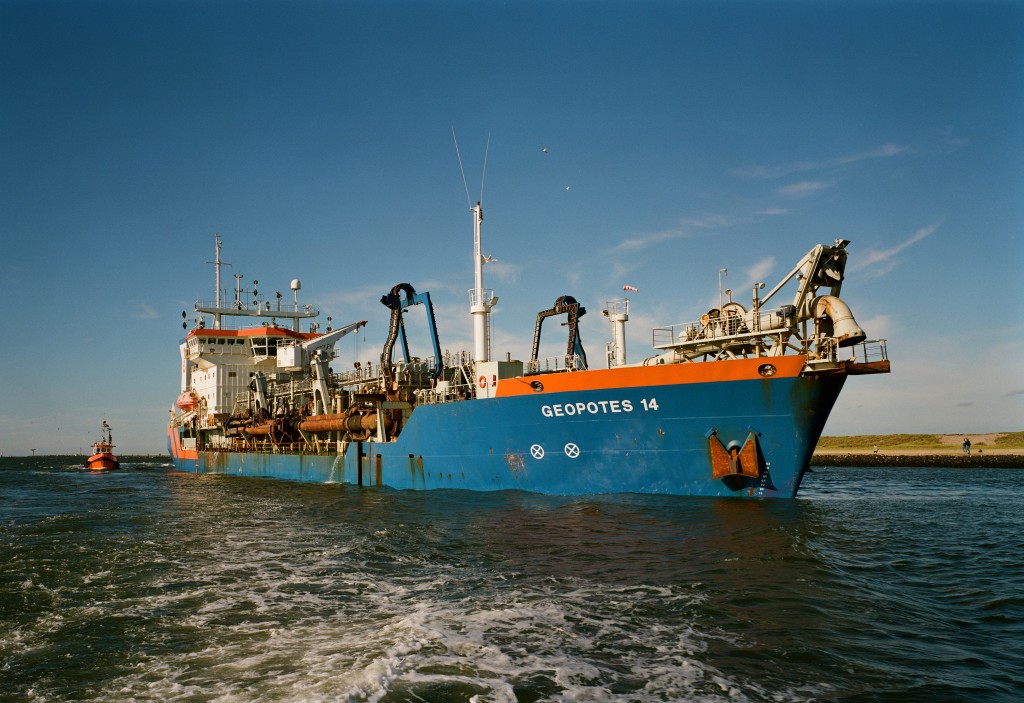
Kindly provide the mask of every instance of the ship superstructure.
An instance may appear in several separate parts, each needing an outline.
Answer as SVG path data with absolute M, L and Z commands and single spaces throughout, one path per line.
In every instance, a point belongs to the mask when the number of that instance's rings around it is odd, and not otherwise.
M 220 242 L 217 238 L 217 300 L 195 305 L 196 321 L 181 345 L 181 391 L 169 428 L 169 447 L 177 468 L 314 481 L 334 481 L 405 488 L 519 489 L 560 494 L 635 492 L 759 497 L 795 495 L 825 421 L 848 375 L 889 372 L 885 340 L 868 340 L 840 295 L 848 253 L 846 240 L 813 247 L 781 282 L 764 295 L 764 283 L 753 287 L 749 309 L 722 291 L 722 303 L 694 321 L 655 328 L 650 338 L 655 354 L 632 365 L 625 359 L 629 299 L 610 300 L 603 309 L 612 329 L 603 368 L 591 368 L 579 334 L 579 320 L 587 311 L 573 296 L 563 295 L 537 314 L 530 359 L 492 359 L 490 313 L 498 299 L 483 281 L 482 206 L 473 207 L 474 287 L 468 291 L 475 346 L 472 351 L 442 354 L 431 296 L 401 282 L 380 297 L 388 313 L 388 334 L 377 362 L 338 372 L 331 367 L 335 343 L 367 321 L 321 330 L 315 321 L 303 332 L 300 324 L 319 315 L 314 306 L 298 302 L 299 281 L 292 281 L 292 304 L 268 301 L 237 283 L 234 301 L 226 306 L 220 296 Z M 565 355 L 538 359 L 543 323 L 550 317 L 563 317 L 568 336 Z M 410 357 L 404 318 L 421 310 L 426 317 L 432 357 Z M 249 318 L 249 326 L 226 330 L 225 321 Z M 794 295 L 781 304 L 776 299 L 792 288 Z

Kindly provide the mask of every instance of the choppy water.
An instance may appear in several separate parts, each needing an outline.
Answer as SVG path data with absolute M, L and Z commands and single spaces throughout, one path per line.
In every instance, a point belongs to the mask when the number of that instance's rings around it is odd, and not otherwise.
M 638 496 L 556 498 L 520 493 L 412 492 L 177 473 L 149 463 L 95 476 L 59 459 L 0 459 L 0 700 L 7 701 L 869 701 L 1010 701 L 1024 699 L 1023 474 L 1010 470 L 817 469 L 793 502 Z

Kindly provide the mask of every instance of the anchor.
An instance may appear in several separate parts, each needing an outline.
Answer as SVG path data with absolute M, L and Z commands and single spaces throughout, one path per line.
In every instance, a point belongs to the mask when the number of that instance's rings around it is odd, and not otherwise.
M 750 431 L 742 447 L 738 446 L 734 443 L 728 448 L 719 440 L 717 430 L 712 430 L 708 435 L 712 469 L 712 474 L 715 479 L 725 479 L 733 477 L 742 477 L 755 479 L 759 477 L 764 466 L 758 449 L 756 432 Z

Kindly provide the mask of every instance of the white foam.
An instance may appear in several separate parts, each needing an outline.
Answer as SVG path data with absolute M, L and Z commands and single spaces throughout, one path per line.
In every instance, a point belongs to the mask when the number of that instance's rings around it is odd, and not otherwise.
M 413 700 L 422 693 L 452 686 L 479 703 L 514 703 L 518 688 L 536 688 L 547 701 L 743 701 L 752 687 L 716 670 L 702 657 L 708 637 L 680 617 L 668 624 L 652 613 L 684 613 L 707 596 L 701 585 L 609 585 L 594 579 L 549 573 L 528 564 L 438 558 L 433 543 L 406 550 L 409 533 L 422 525 L 338 525 L 321 535 L 293 517 L 279 500 L 255 498 L 235 520 L 187 519 L 203 513 L 206 498 L 199 492 L 184 491 L 175 524 L 162 525 L 159 536 L 140 539 L 129 558 L 84 578 L 99 594 L 97 601 L 63 611 L 71 619 L 131 618 L 145 624 L 109 685 L 94 700 L 172 703 L 191 700 L 299 702 Z M 36 626 L 36 642 L 11 641 L 10 645 L 44 646 L 47 635 L 61 633 L 64 625 L 56 620 Z M 132 591 L 101 589 L 140 566 Z

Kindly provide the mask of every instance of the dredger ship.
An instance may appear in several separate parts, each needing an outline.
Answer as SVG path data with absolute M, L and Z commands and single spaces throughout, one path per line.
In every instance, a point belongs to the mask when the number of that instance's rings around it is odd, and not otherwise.
M 181 344 L 181 388 L 168 429 L 169 451 L 177 470 L 409 489 L 521 490 L 553 494 L 645 493 L 755 498 L 795 496 L 832 407 L 849 376 L 890 372 L 885 340 L 868 340 L 840 295 L 848 255 L 846 239 L 813 247 L 778 285 L 764 294 L 764 283 L 753 287 L 750 308 L 729 299 L 692 321 L 652 329 L 652 355 L 631 365 L 625 358 L 629 297 L 608 301 L 603 311 L 611 326 L 602 368 L 591 368 L 579 334 L 579 319 L 587 310 L 573 297 L 565 294 L 537 315 L 530 359 L 492 359 L 490 317 L 499 297 L 484 287 L 481 236 L 483 213 L 479 203 L 473 208 L 474 286 L 468 293 L 474 350 L 442 354 L 430 293 L 400 282 L 380 298 L 390 329 L 378 359 L 340 372 L 331 367 L 337 341 L 368 323 L 362 320 L 320 332 L 316 306 L 298 302 L 299 280 L 292 281 L 293 301 L 272 303 L 236 281 L 234 301 L 225 304 L 220 283 L 220 237 L 216 239 L 216 301 L 196 303 L 194 324 Z M 563 318 L 569 336 L 564 357 L 538 359 L 543 322 L 552 317 Z M 422 306 L 433 357 L 410 357 L 405 321 Z M 781 292 L 795 289 L 791 300 Z

